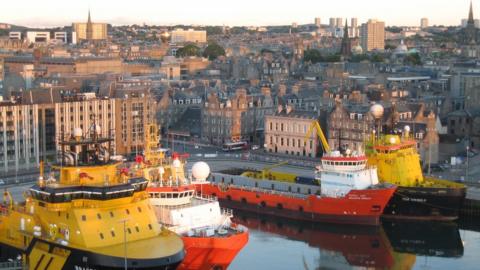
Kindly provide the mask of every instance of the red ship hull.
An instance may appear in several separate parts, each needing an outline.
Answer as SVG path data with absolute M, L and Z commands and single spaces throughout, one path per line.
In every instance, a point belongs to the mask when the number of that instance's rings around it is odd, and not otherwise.
M 215 184 L 197 185 L 197 191 L 201 192 L 206 195 L 216 196 L 223 205 L 231 208 L 238 209 L 294 219 L 310 221 L 347 224 L 376 225 L 380 225 L 380 218 L 386 205 L 395 191 L 396 187 L 377 189 L 355 190 L 350 191 L 345 197 L 339 198 L 322 197 L 314 195 L 310 195 L 306 197 L 290 196 L 285 193 L 281 193 L 271 192 L 267 190 L 262 191 L 242 188 L 237 186 L 221 187 Z
M 225 237 L 182 237 L 185 246 L 186 254 L 184 259 L 177 269 L 180 270 L 195 270 L 226 269 L 230 264 L 241 249 L 247 244 L 249 236 L 248 231 L 243 231 L 243 232 Z

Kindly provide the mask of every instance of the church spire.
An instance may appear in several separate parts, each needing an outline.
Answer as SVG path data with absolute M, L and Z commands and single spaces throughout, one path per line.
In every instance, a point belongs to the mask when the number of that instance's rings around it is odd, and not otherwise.
M 472 2 L 471 0 L 470 5 L 468 20 L 468 24 L 470 24 L 474 25 L 473 7 L 473 2 L 472 4 L 473 0 Z
M 93 39 L 93 26 L 91 20 L 90 10 L 89 8 L 88 14 L 88 18 L 86 28 L 86 39 L 90 41 Z
M 91 23 L 91 21 L 90 8 L 88 11 L 88 18 L 87 23 Z
M 348 22 L 346 19 L 345 23 L 343 37 L 341 44 L 341 48 L 340 53 L 343 57 L 347 57 L 348 58 L 351 54 L 351 43 L 349 35 L 348 26 Z

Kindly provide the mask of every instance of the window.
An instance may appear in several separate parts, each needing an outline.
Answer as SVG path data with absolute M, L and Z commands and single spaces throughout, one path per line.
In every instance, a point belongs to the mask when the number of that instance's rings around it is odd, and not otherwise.
M 127 231 L 130 235 L 131 233 L 131 229 L 129 228 L 127 228 Z
M 82 215 L 82 221 L 86 221 L 86 216 L 84 215 Z
M 100 238 L 101 238 L 103 241 L 104 237 L 103 233 L 99 233 Z
M 110 236 L 115 237 L 115 233 L 112 229 L 111 234 L 112 235 Z
M 110 217 L 112 217 L 113 219 L 114 215 L 113 212 L 110 212 Z
M 97 213 L 97 218 L 100 219 L 101 219 L 101 214 L 99 213 Z
M 129 209 L 126 209 L 126 214 L 128 214 L 129 216 L 130 212 Z
M 151 224 L 148 224 L 148 227 L 151 231 L 153 228 Z
M 135 227 L 136 232 L 139 232 L 139 228 L 140 227 L 136 226 Z
M 141 214 L 142 211 L 141 207 L 137 207 L 138 212 L 140 212 Z

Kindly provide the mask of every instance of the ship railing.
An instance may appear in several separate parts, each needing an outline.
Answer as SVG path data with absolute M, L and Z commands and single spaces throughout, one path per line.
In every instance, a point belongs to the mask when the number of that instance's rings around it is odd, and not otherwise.
M 0 264 L 0 269 L 17 270 L 19 270 L 28 269 L 27 265 L 26 265 L 20 260 L 16 261 L 14 261 L 2 262 Z
M 243 186 L 235 186 L 238 188 L 242 190 L 244 190 L 262 193 L 267 194 L 281 195 L 282 196 L 294 198 L 304 198 L 308 195 L 303 194 L 285 191 L 273 190 L 269 189 L 265 189 L 256 187 L 245 186 L 241 185 Z
M 171 180 L 161 180 L 162 184 L 160 184 L 160 181 L 150 181 L 149 184 L 150 187 L 181 187 L 189 184 L 189 181 L 186 180 L 186 178 L 184 179 L 178 180 L 178 182 L 175 180 L 169 181 Z
M 216 196 L 206 195 L 198 192 L 195 194 L 195 198 L 198 199 L 207 201 L 211 202 L 218 201 L 218 198 Z

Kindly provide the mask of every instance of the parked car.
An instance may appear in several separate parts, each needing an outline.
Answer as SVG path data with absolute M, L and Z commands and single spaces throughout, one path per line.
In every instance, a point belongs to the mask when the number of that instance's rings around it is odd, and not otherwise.
M 0 179 L 0 185 L 5 185 L 5 181 Z
M 260 146 L 258 145 L 252 145 L 251 149 L 254 150 L 260 149 Z

